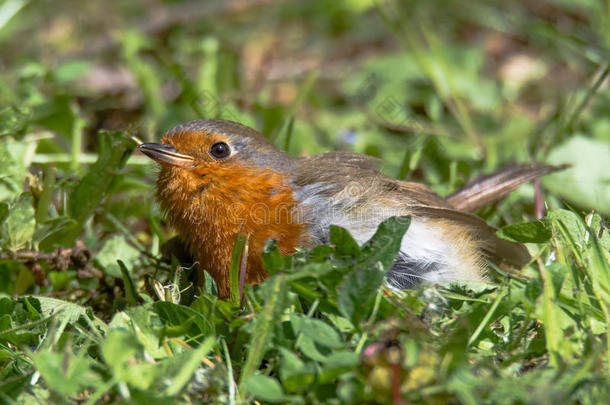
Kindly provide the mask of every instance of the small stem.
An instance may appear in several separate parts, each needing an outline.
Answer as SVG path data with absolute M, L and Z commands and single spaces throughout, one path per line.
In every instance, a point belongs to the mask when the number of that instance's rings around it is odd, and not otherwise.
M 244 296 L 244 288 L 246 275 L 249 246 L 249 234 L 247 234 L 244 244 L 241 255 L 241 259 L 239 273 L 239 288 L 240 306 L 243 302 Z
M 542 196 L 542 191 L 540 182 L 539 178 L 534 180 L 535 196 L 535 214 L 537 219 L 541 219 L 544 215 L 544 208 Z
M 234 382 L 232 363 L 227 345 L 224 339 L 221 339 L 222 346 L 225 357 L 227 368 L 227 376 L 229 403 L 232 405 L 236 403 L 236 393 L 235 380 Z
M 72 127 L 71 157 L 70 162 L 70 170 L 77 170 L 80 164 L 80 155 L 82 151 L 82 147 L 83 131 L 86 125 L 86 120 L 81 117 L 80 113 L 80 109 L 77 103 L 73 103 L 71 106 L 71 111 L 73 115 L 74 121 Z
M 51 204 L 52 197 L 56 179 L 55 166 L 51 164 L 52 165 L 48 165 L 44 168 L 43 179 L 43 189 L 38 199 L 36 210 L 36 223 L 39 224 L 43 222 L 46 218 L 49 211 L 49 207 Z
M 580 116 L 582 112 L 586 107 L 589 103 L 599 88 L 610 73 L 610 64 L 605 67 L 605 68 L 600 75 L 591 88 L 588 89 L 587 93 L 584 98 L 576 108 L 566 126 L 568 130 L 572 131 L 577 123 Z

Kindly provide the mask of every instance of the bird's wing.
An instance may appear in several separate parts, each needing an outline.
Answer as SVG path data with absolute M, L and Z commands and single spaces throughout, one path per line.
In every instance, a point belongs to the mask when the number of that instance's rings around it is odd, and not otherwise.
M 524 245 L 499 238 L 496 234 L 497 229 L 476 215 L 456 209 L 426 186 L 416 183 L 396 181 L 400 188 L 389 197 L 404 202 L 405 208 L 414 215 L 433 219 L 449 221 L 465 227 L 478 241 L 481 248 L 488 257 L 496 263 L 505 262 L 521 267 L 528 263 L 530 259 L 529 252 Z
M 497 263 L 502 262 L 507 262 L 513 265 L 521 267 L 528 263 L 531 258 L 527 249 L 524 245 L 512 242 L 499 238 L 496 234 L 496 228 L 488 224 L 482 219 L 472 214 L 450 208 L 416 205 L 408 208 L 415 215 L 435 219 L 448 220 L 466 227 L 479 242 L 482 249 L 491 260 Z
M 367 155 L 352 152 L 340 151 L 332 151 L 330 152 L 307 156 L 300 158 L 298 168 L 299 177 L 306 179 L 310 177 L 315 181 L 325 180 L 328 177 L 336 178 L 339 175 L 355 175 L 359 173 L 362 175 L 375 175 L 379 173 L 380 159 Z M 326 172 L 321 168 L 327 168 Z
M 362 192 L 381 195 L 391 194 L 410 204 L 430 204 L 441 207 L 451 207 L 444 199 L 425 185 L 419 183 L 395 180 L 381 173 L 379 168 L 381 160 L 371 156 L 351 152 L 335 151 L 304 157 L 300 159 L 298 174 L 294 180 L 297 185 L 305 186 L 317 183 L 325 183 L 329 185 L 329 192 L 335 192 L 351 183 L 357 183 L 361 185 Z
M 365 204 L 361 204 L 364 195 L 371 196 L 383 205 L 387 204 L 398 211 L 427 218 L 450 221 L 467 229 L 478 241 L 485 254 L 494 262 L 505 261 L 517 266 L 524 266 L 531 258 L 525 246 L 501 239 L 496 234 L 496 228 L 487 224 L 484 220 L 472 214 L 457 210 L 447 201 L 425 185 L 418 183 L 394 180 L 382 174 L 378 168 L 379 160 L 369 156 L 346 152 L 330 152 L 301 158 L 298 175 L 293 181 L 304 188 L 319 184 L 329 185 L 316 191 L 322 194 L 334 195 L 335 199 L 339 196 L 347 206 L 362 206 L 362 209 L 371 209 Z M 351 182 L 365 186 L 353 188 L 359 192 L 335 194 Z

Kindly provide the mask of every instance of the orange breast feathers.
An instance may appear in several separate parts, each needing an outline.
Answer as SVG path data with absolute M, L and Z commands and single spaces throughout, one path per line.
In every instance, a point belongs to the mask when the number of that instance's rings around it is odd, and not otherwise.
M 157 181 L 157 195 L 163 210 L 167 212 L 169 221 L 186 243 L 195 260 L 199 262 L 199 271 L 207 270 L 216 281 L 220 297 L 225 298 L 229 296 L 229 271 L 233 247 L 237 234 L 249 235 L 249 254 L 247 264 L 246 283 L 259 283 L 268 275 L 262 266 L 261 255 L 266 240 L 270 238 L 276 239 L 279 250 L 284 254 L 293 253 L 296 247 L 303 245 L 307 238 L 304 224 L 298 223 L 297 206 L 292 189 L 283 175 L 267 169 L 255 169 L 228 162 L 220 167 L 203 165 L 190 172 L 170 167 L 163 168 Z

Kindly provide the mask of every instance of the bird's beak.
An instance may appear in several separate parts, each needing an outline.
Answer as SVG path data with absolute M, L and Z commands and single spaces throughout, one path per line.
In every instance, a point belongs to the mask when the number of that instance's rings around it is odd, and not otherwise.
M 178 152 L 173 145 L 154 143 L 143 143 L 138 146 L 139 150 L 150 158 L 162 164 L 167 164 L 184 168 L 192 168 L 195 164 L 195 160 L 192 156 L 184 154 Z

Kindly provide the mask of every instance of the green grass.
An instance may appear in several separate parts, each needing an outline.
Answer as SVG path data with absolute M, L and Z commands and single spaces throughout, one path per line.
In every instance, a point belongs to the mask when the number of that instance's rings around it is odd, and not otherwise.
M 194 7 L 188 2 L 74 2 L 65 0 L 49 3 L 9 0 L 0 3 L 0 376 L 0 403 L 270 403 L 565 403 L 600 404 L 610 399 L 610 238 L 606 220 L 610 212 L 610 109 L 609 71 L 610 17 L 608 3 L 592 1 L 507 2 L 393 1 L 246 2 L 242 9 L 220 1 Z M 207 275 L 201 288 L 192 285 L 193 269 L 166 254 L 173 235 L 153 198 L 155 169 L 145 157 L 131 153 L 138 141 L 153 141 L 174 124 L 199 117 L 221 117 L 249 124 L 295 156 L 342 148 L 381 157 L 387 175 L 426 183 L 443 196 L 455 191 L 469 179 L 514 162 L 572 163 L 572 169 L 541 179 L 545 218 L 535 219 L 535 186 L 526 185 L 478 214 L 501 229 L 503 237 L 527 243 L 534 259 L 518 273 L 490 267 L 489 283 L 424 286 L 398 293 L 384 288 L 384 275 L 410 222 L 406 218 L 386 220 L 372 240 L 359 247 L 342 228 L 331 229 L 331 244 L 284 257 L 269 243 L 262 258 L 271 276 L 262 285 L 239 288 L 239 273 L 247 239 L 237 241 L 231 269 L 231 300 L 218 300 L 213 282 Z

